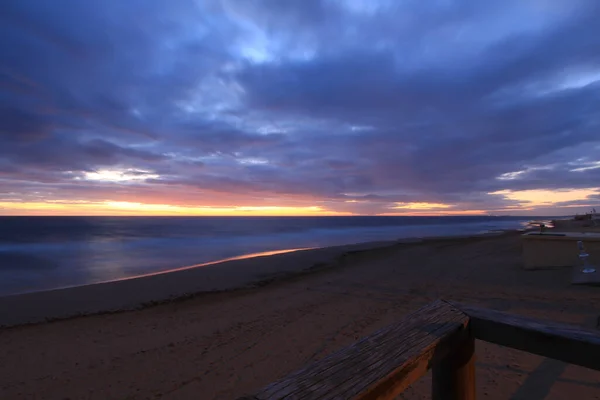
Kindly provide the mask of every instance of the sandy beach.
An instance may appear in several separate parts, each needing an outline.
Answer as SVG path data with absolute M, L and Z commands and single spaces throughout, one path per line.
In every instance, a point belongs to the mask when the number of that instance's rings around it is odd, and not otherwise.
M 570 269 L 522 270 L 520 241 L 517 232 L 497 236 L 429 240 L 366 247 L 313 250 L 230 262 L 220 273 L 233 275 L 237 271 L 262 268 L 263 278 L 250 284 L 245 280 L 235 281 L 242 289 L 224 288 L 222 292 L 204 294 L 135 310 L 108 313 L 0 329 L 0 399 L 233 399 L 249 393 L 386 325 L 429 302 L 441 298 L 596 329 L 600 312 L 600 288 L 570 285 Z M 477 383 L 478 399 L 600 399 L 600 373 L 499 346 L 477 342 Z M 54 312 L 67 304 L 83 313 L 97 311 L 108 303 L 92 304 L 98 294 L 108 294 L 112 311 L 127 303 L 132 309 L 143 299 L 145 304 L 162 281 L 154 279 L 110 286 L 97 285 L 52 295 L 34 294 L 0 303 L 3 318 L 13 323 L 34 322 L 44 309 L 34 303 L 46 298 L 46 309 Z M 426 399 L 430 397 L 430 375 L 410 387 L 400 399 Z M 180 285 L 193 276 L 188 274 L 166 275 L 172 292 Z M 20 304 L 29 304 L 30 310 L 14 309 Z

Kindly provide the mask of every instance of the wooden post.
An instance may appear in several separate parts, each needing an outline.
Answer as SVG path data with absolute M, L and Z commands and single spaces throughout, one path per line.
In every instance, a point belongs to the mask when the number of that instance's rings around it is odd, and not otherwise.
M 432 400 L 475 400 L 476 396 L 475 377 L 475 338 L 470 334 L 460 346 L 433 366 L 432 375 Z
M 269 385 L 250 396 L 239 400 L 280 400 L 284 399 L 323 400 L 345 399 L 364 400 L 393 400 L 406 388 L 433 367 L 432 400 L 476 400 L 474 340 L 477 339 L 521 350 L 600 371 L 600 335 L 597 331 L 569 325 L 537 320 L 525 317 L 443 301 L 436 301 L 407 316 L 403 319 L 280 380 Z
M 469 319 L 467 315 L 455 307 L 444 301 L 436 301 L 407 316 L 403 319 L 364 338 L 350 346 L 329 355 L 278 381 L 272 383 L 243 399 L 270 400 L 296 399 L 311 400 L 331 400 L 342 399 L 365 400 L 395 400 L 405 389 L 422 376 L 441 359 L 463 345 L 470 332 L 468 328 Z

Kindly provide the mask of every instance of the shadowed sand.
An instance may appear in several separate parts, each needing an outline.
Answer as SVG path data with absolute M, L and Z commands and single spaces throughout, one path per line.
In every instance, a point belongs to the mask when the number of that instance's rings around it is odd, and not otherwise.
M 426 240 L 419 243 L 381 244 L 376 248 L 320 249 L 231 262 L 220 279 L 252 268 L 252 286 L 228 292 L 206 294 L 133 311 L 76 318 L 49 323 L 0 329 L 0 398 L 75 399 L 232 399 L 250 392 L 362 337 L 398 319 L 421 306 L 439 297 L 531 316 L 595 328 L 600 311 L 600 289 L 570 285 L 570 269 L 526 271 L 521 268 L 521 251 L 518 234 L 489 237 Z M 600 373 L 510 349 L 477 342 L 477 373 L 478 399 L 600 399 Z M 68 295 L 52 300 L 90 310 L 91 288 L 115 297 L 139 300 L 168 283 L 173 288 L 191 276 L 171 274 L 171 280 L 134 280 L 67 290 Z M 403 399 L 430 399 L 430 377 L 426 376 L 402 394 Z M 37 293 L 27 299 L 43 299 L 47 294 Z M 266 275 L 258 280 L 255 273 L 259 268 Z M 2 307 L 1 312 L 22 313 Z M 137 290 L 145 295 L 125 294 Z M 283 268 L 285 276 L 275 274 Z

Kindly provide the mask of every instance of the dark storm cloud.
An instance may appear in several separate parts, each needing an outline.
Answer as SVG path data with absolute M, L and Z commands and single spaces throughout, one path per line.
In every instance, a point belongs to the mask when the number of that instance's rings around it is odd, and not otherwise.
M 327 114 L 346 118 L 355 113 L 370 115 L 374 112 L 393 112 L 406 116 L 418 111 L 452 111 L 474 106 L 500 89 L 506 90 L 543 79 L 566 68 L 589 64 L 596 67 L 600 61 L 597 49 L 600 44 L 599 28 L 595 22 L 600 16 L 600 5 L 588 1 L 579 16 L 557 26 L 549 27 L 545 32 L 511 32 L 503 39 L 493 42 L 486 48 L 470 51 L 459 58 L 442 49 L 452 42 L 451 38 L 441 38 L 432 51 L 439 50 L 441 56 L 430 59 L 421 54 L 426 50 L 414 44 L 429 45 L 423 37 L 407 36 L 381 29 L 377 19 L 364 27 L 378 39 L 394 40 L 391 44 L 377 48 L 370 40 L 353 41 L 351 47 L 341 46 L 342 52 L 327 52 L 322 56 L 310 61 L 298 60 L 280 63 L 249 65 L 239 76 L 249 92 L 249 98 L 255 105 L 274 109 Z M 431 22 L 444 26 L 455 22 L 456 11 L 466 9 L 460 3 L 466 3 L 480 9 L 487 3 L 495 10 L 497 2 L 467 2 L 455 2 L 457 8 L 447 14 L 428 16 L 433 19 L 421 21 L 418 27 L 408 33 L 435 37 L 445 31 Z M 309 25 L 305 30 L 314 28 L 317 34 L 322 27 Z M 345 35 L 337 33 L 341 43 L 346 44 Z M 415 66 L 411 58 L 424 60 Z M 397 30 L 402 30 L 401 24 L 396 23 Z M 413 7 L 417 2 L 409 2 Z M 478 32 L 485 36 L 488 32 Z
M 600 32 L 594 21 L 600 16 L 598 7 L 589 3 L 588 13 L 551 30 L 545 35 L 515 35 L 491 46 L 462 68 L 451 66 L 444 72 L 444 64 L 412 71 L 402 71 L 403 67 L 390 52 L 356 51 L 317 60 L 250 66 L 240 74 L 251 103 L 266 109 L 297 114 L 307 113 L 354 123 L 371 123 L 375 128 L 360 135 L 375 145 L 351 146 L 362 160 L 377 159 L 372 172 L 384 185 L 414 188 L 429 195 L 506 188 L 513 189 L 598 186 L 599 181 L 589 174 L 558 173 L 543 179 L 525 177 L 511 181 L 495 181 L 499 174 L 520 168 L 538 157 L 584 143 L 597 143 L 599 139 L 600 117 L 600 86 L 596 83 L 585 87 L 539 93 L 556 83 L 563 69 L 600 66 Z M 348 140 L 355 143 L 361 140 L 352 137 Z
M 148 162 L 166 160 L 165 156 L 142 150 L 119 146 L 113 143 L 100 139 L 95 139 L 84 141 L 77 141 L 68 136 L 51 136 L 53 137 L 31 143 L 12 145 L 7 145 L 0 153 L 4 158 L 21 167 L 38 167 L 62 170 L 90 170 L 92 166 L 103 166 L 115 164 L 124 159 L 133 159 Z
M 0 5 L 0 50 L 4 55 L 0 70 L 0 192 L 32 191 L 31 186 L 42 182 L 73 198 L 107 197 L 108 188 L 82 184 L 83 173 L 112 168 L 150 174 L 145 186 L 112 185 L 123 195 L 161 197 L 161 187 L 182 188 L 171 196 L 202 201 L 202 193 L 240 194 L 254 198 L 306 199 L 306 204 L 323 203 L 328 209 L 366 213 L 390 212 L 397 203 L 426 202 L 451 204 L 455 209 L 498 209 L 517 203 L 488 193 L 505 190 L 577 188 L 599 188 L 600 176 L 593 163 L 600 160 L 600 49 L 600 6 L 596 1 L 578 0 L 567 3 L 548 0 L 510 1 L 407 1 L 403 2 L 345 1 L 184 1 L 150 0 L 86 2 L 71 0 L 40 1 L 8 0 Z M 89 197 L 80 190 L 66 190 L 70 185 L 88 189 Z

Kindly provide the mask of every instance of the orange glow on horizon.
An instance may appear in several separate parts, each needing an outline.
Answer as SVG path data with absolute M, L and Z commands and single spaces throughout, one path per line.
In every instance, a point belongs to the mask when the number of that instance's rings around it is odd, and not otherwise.
M 520 202 L 522 207 L 551 206 L 559 202 L 564 202 L 580 200 L 585 200 L 590 196 L 600 193 L 599 189 L 573 189 L 569 190 L 529 190 L 515 191 L 505 190 L 489 193 L 492 195 L 502 195 L 507 199 Z
M 489 211 L 481 210 L 453 210 L 454 205 L 441 203 L 417 202 L 410 203 L 398 203 L 391 209 L 399 210 L 379 215 L 390 216 L 470 216 L 485 215 Z
M 397 209 L 423 210 L 442 209 L 446 209 L 451 207 L 451 205 L 440 203 L 416 202 L 410 203 L 398 203 L 392 208 Z
M 574 205 L 569 204 L 570 201 L 590 199 L 590 206 L 594 202 L 590 196 L 599 194 L 600 190 L 595 187 L 585 189 L 557 190 L 531 190 L 513 191 L 505 190 L 487 193 L 492 196 L 498 196 L 514 202 L 503 207 L 485 210 L 477 209 L 464 209 L 466 205 L 425 202 L 399 202 L 388 205 L 389 208 L 382 210 L 381 205 L 374 205 L 374 212 L 362 214 L 351 211 L 335 211 L 336 203 L 323 203 L 323 206 L 311 205 L 317 203 L 316 199 L 306 199 L 285 205 L 290 199 L 282 199 L 281 206 L 264 206 L 252 204 L 250 199 L 250 205 L 243 205 L 244 199 L 238 198 L 242 205 L 211 205 L 203 206 L 166 204 L 167 199 L 159 200 L 155 203 L 108 200 L 101 201 L 65 200 L 60 199 L 28 202 L 8 201 L 0 201 L 0 215 L 47 216 L 342 216 L 365 215 L 394 216 L 452 216 L 485 215 L 489 213 L 523 212 L 528 211 L 535 212 L 536 208 L 553 207 L 568 209 L 583 206 L 580 202 Z M 344 204 L 356 202 L 353 200 L 346 200 Z M 561 207 L 556 204 L 566 202 Z
M 381 214 L 378 215 L 385 216 L 471 216 L 486 215 L 490 211 L 480 210 L 465 210 L 443 211 L 421 211 L 399 212 L 393 212 Z
M 25 202 L 21 203 L 7 202 L 0 202 L 0 215 L 60 216 L 317 216 L 352 215 L 352 213 L 331 211 L 318 206 L 297 207 L 275 206 L 251 206 L 217 207 L 201 206 L 197 207 L 189 206 L 177 206 L 165 204 L 154 204 L 119 201 L 89 202 L 76 201 L 51 201 L 47 202 Z
M 352 216 L 357 214 L 350 212 L 341 212 L 328 210 L 318 206 L 295 207 L 281 206 L 238 206 L 234 207 L 186 206 L 179 206 L 164 204 L 155 204 L 119 201 L 90 202 L 82 201 L 64 201 L 57 200 L 45 202 L 0 202 L 0 215 L 47 216 Z M 424 205 L 433 203 L 412 203 L 413 207 L 397 207 L 397 212 L 380 213 L 372 215 L 387 216 L 476 215 L 486 214 L 484 210 L 436 210 L 426 209 Z

